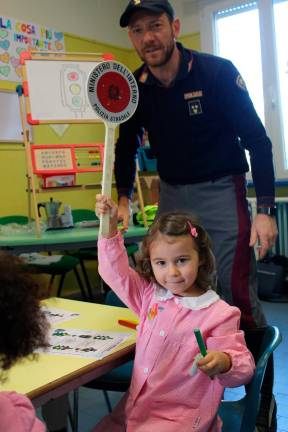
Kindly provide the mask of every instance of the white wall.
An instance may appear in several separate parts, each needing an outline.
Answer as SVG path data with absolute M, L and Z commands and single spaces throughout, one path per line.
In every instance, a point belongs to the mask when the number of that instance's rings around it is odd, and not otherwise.
M 181 33 L 182 35 L 194 33 L 200 31 L 199 13 L 198 9 L 199 9 L 197 0 L 172 0 L 171 3 L 173 6 L 177 16 L 181 19 Z
M 52 28 L 56 30 L 77 35 L 123 47 L 131 47 L 130 43 L 128 39 L 126 29 L 121 29 L 119 25 L 119 19 L 129 0 L 6 0 L 2 0 L 0 14 L 7 17 L 26 21 Z M 186 34 L 200 31 L 200 25 L 198 17 L 198 0 L 171 0 L 177 16 L 181 19 L 181 34 Z
M 26 20 L 36 24 L 50 27 L 56 30 L 81 36 L 96 40 L 105 42 L 119 46 L 123 46 L 127 45 L 126 34 L 119 26 L 119 18 L 127 2 L 126 0 L 2 0 L 1 5 L 0 14 L 7 17 Z

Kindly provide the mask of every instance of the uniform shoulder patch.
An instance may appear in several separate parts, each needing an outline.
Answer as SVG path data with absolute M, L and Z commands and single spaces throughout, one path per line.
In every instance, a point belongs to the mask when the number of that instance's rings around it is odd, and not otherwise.
M 140 76 L 139 78 L 139 82 L 144 83 L 147 81 L 148 75 L 147 71 L 143 71 Z
M 244 80 L 240 74 L 239 74 L 236 79 L 236 83 L 239 88 L 244 91 L 247 91 L 247 88 Z

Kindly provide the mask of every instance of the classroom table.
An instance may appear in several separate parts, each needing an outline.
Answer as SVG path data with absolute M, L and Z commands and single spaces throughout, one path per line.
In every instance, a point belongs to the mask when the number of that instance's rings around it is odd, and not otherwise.
M 101 360 L 65 355 L 57 355 L 42 353 L 35 359 L 25 359 L 9 369 L 7 382 L 1 383 L 1 390 L 9 391 L 13 390 L 28 396 L 36 408 L 51 400 L 78 388 L 82 385 L 102 375 L 133 358 L 135 347 L 136 331 L 118 324 L 118 318 L 137 320 L 134 313 L 127 308 L 122 308 L 98 304 L 65 299 L 55 297 L 43 301 L 44 305 L 80 313 L 79 317 L 61 323 L 57 323 L 52 327 L 59 328 L 69 328 L 130 333 L 131 337 L 125 341 L 109 355 Z
M 39 252 L 43 251 L 81 249 L 83 248 L 96 247 L 96 241 L 98 237 L 99 228 L 91 227 L 74 227 L 74 228 L 55 230 L 49 230 L 42 232 L 40 237 L 38 238 L 34 232 L 14 232 L 8 235 L 0 234 L 0 250 L 6 250 L 16 254 L 26 252 Z M 147 231 L 147 228 L 136 226 L 130 226 L 124 237 L 127 242 L 139 241 L 143 238 Z

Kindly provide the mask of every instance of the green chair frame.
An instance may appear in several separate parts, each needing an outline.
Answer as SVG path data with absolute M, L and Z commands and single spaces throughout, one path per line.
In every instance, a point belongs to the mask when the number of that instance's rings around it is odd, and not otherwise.
M 39 264 L 25 264 L 26 267 L 34 273 L 41 274 L 47 274 L 51 276 L 49 281 L 48 292 L 51 292 L 52 286 L 56 275 L 60 275 L 59 284 L 57 290 L 57 296 L 60 297 L 61 295 L 65 277 L 68 272 L 73 271 L 80 289 L 83 300 L 87 300 L 87 295 L 85 291 L 84 287 L 77 269 L 77 267 L 80 262 L 76 257 L 61 255 L 61 260 L 55 263 Z M 20 225 L 26 225 L 28 222 L 28 217 L 24 215 L 9 215 L 7 216 L 0 217 L 0 225 L 6 225 L 12 223 L 16 223 Z
M 28 224 L 28 217 L 23 215 L 7 215 L 9 216 L 4 216 L 0 217 L 0 225 L 6 225 L 12 223 L 16 223 L 20 225 L 24 225 Z
M 279 330 L 276 326 L 268 326 L 266 327 L 261 347 L 261 352 L 252 380 L 246 387 L 246 393 L 244 397 L 236 401 L 222 400 L 218 413 L 223 421 L 222 432 L 254 432 L 260 403 L 261 394 L 260 392 L 268 360 L 270 356 L 277 347 L 281 343 L 282 337 Z
M 85 221 L 97 221 L 98 219 L 93 210 L 89 209 L 84 209 L 81 208 L 77 209 L 72 209 L 73 223 L 75 223 Z

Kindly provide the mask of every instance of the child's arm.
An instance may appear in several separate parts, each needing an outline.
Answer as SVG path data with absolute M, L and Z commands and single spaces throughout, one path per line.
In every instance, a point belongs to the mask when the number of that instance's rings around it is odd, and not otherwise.
M 128 307 L 134 311 L 138 316 L 140 314 L 144 296 L 146 301 L 153 294 L 154 290 L 153 285 L 137 273 L 134 269 L 129 266 L 128 258 L 123 239 L 117 228 L 117 205 L 109 198 L 102 195 L 96 195 L 96 205 L 95 210 L 97 215 L 110 213 L 110 227 L 108 235 L 98 237 L 98 266 L 99 274 L 106 283 Z
M 215 326 L 211 330 L 209 336 L 205 339 L 208 355 L 198 363 L 198 366 L 203 367 L 203 372 L 212 374 L 216 371 L 217 378 L 224 387 L 234 387 L 248 383 L 253 375 L 255 365 L 253 357 L 246 345 L 244 337 L 243 331 L 239 330 L 240 318 L 240 309 L 230 306 L 227 303 L 220 301 L 215 308 Z
M 117 219 L 118 210 L 116 205 L 112 199 L 108 197 L 103 195 L 97 194 L 96 199 L 95 212 L 98 217 L 105 214 L 109 214 L 110 216 L 110 224 L 109 233 L 103 237 L 108 238 L 114 237 L 117 233 L 117 229 L 118 217 Z
M 46 428 L 42 422 L 37 418 L 34 408 L 30 400 L 26 396 L 17 393 L 13 391 L 5 391 L 0 393 L 0 402 L 1 422 L 0 429 L 1 431 L 10 432 L 16 431 L 19 432 L 27 431 L 34 432 L 45 432 Z

